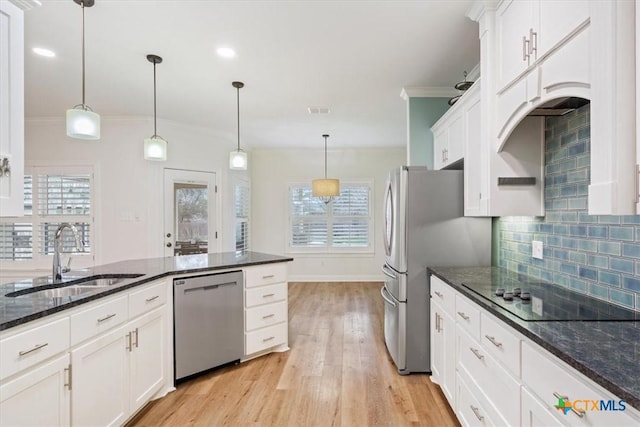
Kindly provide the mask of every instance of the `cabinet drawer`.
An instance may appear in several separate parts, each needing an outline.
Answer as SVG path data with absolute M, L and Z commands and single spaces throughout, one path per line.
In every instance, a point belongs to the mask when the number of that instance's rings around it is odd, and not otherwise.
M 249 331 L 287 321 L 287 303 L 284 301 L 282 302 L 251 308 L 246 310 L 246 330 Z
M 166 303 L 168 289 L 167 291 L 168 283 L 163 281 L 163 282 L 145 288 L 130 294 L 129 299 L 129 316 L 132 318 L 158 307 Z
M 124 295 L 99 304 L 77 314 L 71 316 L 71 344 L 72 346 L 86 339 L 110 329 L 128 320 L 128 295 Z
M 480 333 L 480 312 L 478 307 L 472 302 L 465 297 L 459 294 L 455 294 L 455 315 L 456 323 L 461 326 L 470 334 L 473 339 L 479 341 Z
M 286 282 L 287 278 L 287 267 L 285 263 L 280 263 L 276 264 L 269 264 L 256 267 L 245 268 L 245 282 L 247 288 L 283 282 Z
M 520 425 L 520 384 L 481 346 L 458 326 L 458 369 L 465 369 L 467 374 L 478 384 L 482 387 L 483 392 L 494 407 L 499 408 L 503 418 L 507 421 L 507 425 Z
M 287 282 L 278 283 L 278 284 L 261 287 L 253 288 L 246 290 L 245 301 L 246 307 L 251 307 L 268 303 L 286 300 L 287 298 Z
M 30 367 L 50 357 L 67 350 L 69 346 L 69 317 L 64 318 L 38 326 L 0 341 L 0 379 L 3 379 L 22 370 Z
M 570 410 L 566 415 L 559 413 L 563 424 L 574 426 L 592 426 L 596 425 L 623 426 L 637 426 L 639 421 L 623 411 L 601 410 L 592 410 L 591 402 L 600 400 L 614 404 L 616 409 L 620 409 L 619 398 L 606 391 L 567 365 L 550 354 L 539 350 L 527 342 L 522 343 L 522 375 L 523 381 L 535 395 L 551 409 L 558 410 L 553 407 L 559 404 L 559 396 L 563 396 L 565 401 L 571 402 L 574 408 L 582 417 Z
M 285 343 L 287 338 L 288 330 L 288 325 L 286 322 L 258 330 L 246 333 L 245 338 L 245 344 L 246 354 L 248 355 Z
M 454 289 L 439 278 L 433 275 L 430 276 L 431 295 L 431 299 L 439 304 L 447 314 L 453 317 L 455 313 L 455 293 Z
M 481 315 L 481 342 L 497 361 L 510 370 L 513 375 L 520 378 L 520 339 L 499 323 L 501 322 L 491 315 L 483 312 Z
M 457 400 L 456 413 L 460 422 L 464 426 L 502 426 L 507 425 L 495 412 L 483 397 L 482 393 L 473 385 L 473 381 L 467 379 L 464 370 L 457 375 Z

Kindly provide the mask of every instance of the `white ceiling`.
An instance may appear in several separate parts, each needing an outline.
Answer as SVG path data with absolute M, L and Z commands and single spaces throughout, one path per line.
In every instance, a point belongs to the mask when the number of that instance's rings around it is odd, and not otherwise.
M 472 69 L 479 61 L 478 25 L 464 16 L 472 0 L 356 1 L 284 1 L 96 0 L 95 6 L 86 9 L 86 103 L 102 116 L 153 116 L 153 66 L 145 58 L 150 53 L 161 55 L 165 61 L 157 66 L 158 117 L 211 129 L 234 143 L 236 139 L 236 89 L 230 85 L 234 80 L 244 81 L 246 87 L 240 90 L 241 144 L 246 148 L 283 147 L 323 147 L 322 133 L 330 133 L 329 147 L 385 147 L 406 145 L 406 102 L 399 96 L 403 87 L 449 87 L 461 80 L 463 71 Z M 81 102 L 81 7 L 71 0 L 42 0 L 42 6 L 25 11 L 25 105 L 27 118 L 64 117 L 65 110 Z M 216 56 L 216 47 L 231 46 L 238 56 L 230 60 Z M 30 51 L 35 46 L 50 48 L 58 55 L 50 59 L 37 56 Z M 308 114 L 308 106 L 329 106 L 332 113 L 322 116 Z

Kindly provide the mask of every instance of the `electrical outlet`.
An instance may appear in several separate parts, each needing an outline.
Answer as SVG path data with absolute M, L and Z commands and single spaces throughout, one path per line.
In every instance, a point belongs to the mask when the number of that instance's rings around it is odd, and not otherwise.
M 532 241 L 532 256 L 533 258 L 542 260 L 543 258 L 543 242 L 541 241 L 534 241 L 536 240 Z
M 532 308 L 532 312 L 541 316 L 543 315 L 543 303 L 542 299 L 535 297 L 532 296 L 531 301 Z

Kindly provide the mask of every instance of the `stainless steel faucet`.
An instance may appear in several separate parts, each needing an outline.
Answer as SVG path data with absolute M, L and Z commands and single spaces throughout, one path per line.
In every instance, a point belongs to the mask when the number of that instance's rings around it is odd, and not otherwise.
M 69 265 L 72 259 L 69 259 L 69 263 L 66 267 L 61 265 L 61 255 L 63 247 L 62 232 L 65 228 L 69 228 L 74 235 L 76 247 L 76 251 L 83 251 L 83 243 L 76 227 L 69 223 L 61 223 L 58 227 L 55 233 L 54 244 L 54 251 L 52 275 L 54 283 L 62 280 L 62 273 L 66 273 L 70 270 Z

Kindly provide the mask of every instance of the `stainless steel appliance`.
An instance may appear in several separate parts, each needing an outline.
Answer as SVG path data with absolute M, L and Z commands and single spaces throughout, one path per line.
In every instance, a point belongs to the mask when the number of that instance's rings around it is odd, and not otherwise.
M 468 266 L 489 265 L 491 260 L 491 218 L 472 218 L 463 216 L 463 171 L 430 171 L 423 167 L 410 167 L 404 166 L 390 172 L 387 182 L 384 206 L 384 241 L 386 260 L 382 270 L 387 277 L 381 291 L 384 302 L 384 334 L 386 346 L 400 374 L 430 371 L 430 293 L 426 272 L 426 266 Z
M 175 377 L 176 381 L 227 363 L 239 361 L 243 354 L 244 348 L 243 299 L 243 274 L 241 270 L 227 273 L 213 274 L 183 278 L 174 280 L 174 343 Z

